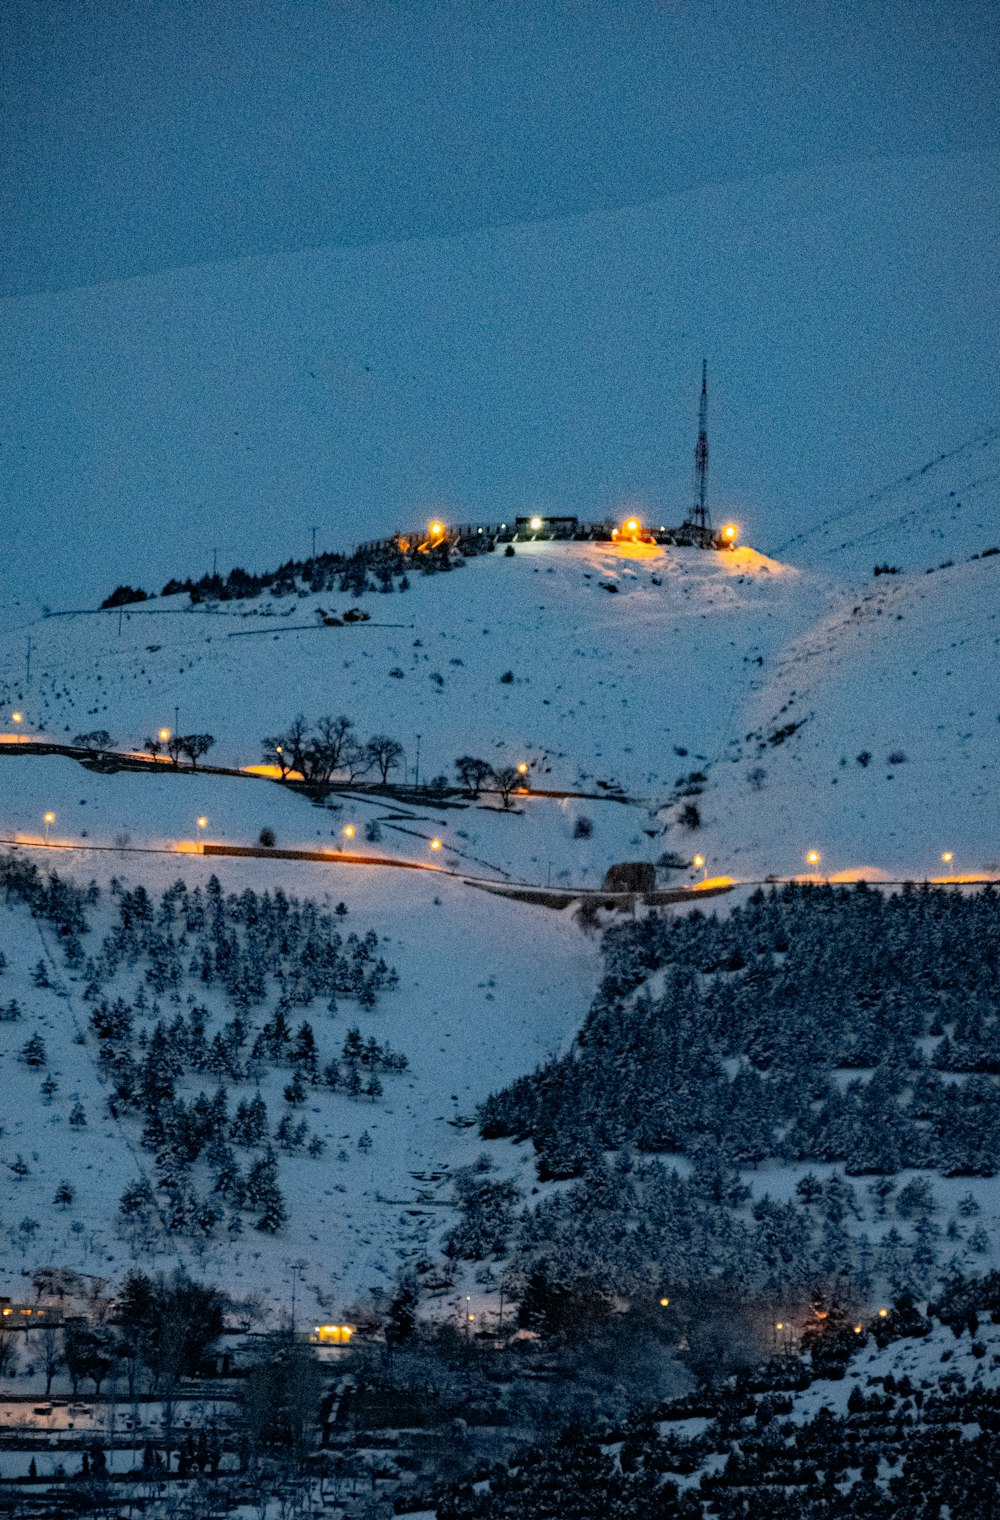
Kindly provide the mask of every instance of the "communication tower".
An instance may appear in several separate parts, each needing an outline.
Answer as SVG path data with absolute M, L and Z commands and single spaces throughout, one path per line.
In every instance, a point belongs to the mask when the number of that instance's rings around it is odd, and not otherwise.
M 708 449 L 707 424 L 707 360 L 703 359 L 698 431 L 695 456 L 694 500 L 690 517 L 685 525 L 699 530 L 699 536 L 703 538 L 711 537 L 711 525 L 707 502 Z

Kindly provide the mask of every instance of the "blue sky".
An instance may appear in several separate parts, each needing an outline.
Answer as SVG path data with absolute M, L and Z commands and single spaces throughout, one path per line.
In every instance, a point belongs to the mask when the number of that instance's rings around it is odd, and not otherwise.
M 594 513 L 625 501 L 675 516 L 687 500 L 699 361 L 707 353 L 712 379 L 713 500 L 773 547 L 803 521 L 996 421 L 998 190 L 997 22 L 986 5 L 837 3 L 436 4 L 14 3 L 5 9 L 0 238 L 0 494 L 8 524 L 3 576 L 62 606 L 130 578 L 149 583 L 211 562 L 262 564 L 305 549 L 313 522 L 329 547 L 390 529 L 428 511 L 499 518 L 524 505 Z

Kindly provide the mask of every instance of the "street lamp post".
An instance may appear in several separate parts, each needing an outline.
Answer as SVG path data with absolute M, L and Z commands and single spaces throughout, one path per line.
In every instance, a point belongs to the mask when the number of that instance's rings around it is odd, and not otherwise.
M 43 820 L 45 828 L 45 839 L 46 845 L 49 841 L 49 830 L 52 823 L 54 823 L 56 815 L 52 811 L 47 811 L 43 816 Z

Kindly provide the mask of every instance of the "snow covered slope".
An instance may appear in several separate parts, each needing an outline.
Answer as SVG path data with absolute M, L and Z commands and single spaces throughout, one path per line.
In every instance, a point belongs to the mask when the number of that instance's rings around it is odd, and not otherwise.
M 81 730 L 106 727 L 123 747 L 138 746 L 161 725 L 217 735 L 211 761 L 242 766 L 258 761 L 261 736 L 281 731 L 295 715 L 347 712 L 363 735 L 386 732 L 403 742 L 412 781 L 419 747 L 421 778 L 449 774 L 458 754 L 479 754 L 496 766 L 528 761 L 535 786 L 596 794 L 591 800 L 527 801 L 528 813 L 513 818 L 477 808 L 432 817 L 422 833 L 439 832 L 447 845 L 522 876 L 589 882 L 622 855 L 655 858 L 663 849 L 656 812 L 681 776 L 712 763 L 739 729 L 739 714 L 765 659 L 770 664 L 831 595 L 825 585 L 746 549 L 724 554 L 634 546 L 538 543 L 475 559 L 448 576 L 418 577 L 409 593 L 363 599 L 372 621 L 338 628 L 318 627 L 315 608 L 346 611 L 343 595 L 226 605 L 217 612 L 185 606 L 182 597 L 118 613 L 50 618 L 33 625 L 32 687 L 25 687 L 22 633 L 9 640 L 0 659 L 0 699 L 24 713 L 23 729 L 67 739 Z M 23 759 L 6 765 L 4 822 L 9 829 L 34 830 L 45 808 L 57 812 L 60 839 L 108 840 L 126 832 L 134 842 L 190 837 L 196 813 L 209 815 L 209 836 L 250 844 L 264 822 L 275 827 L 283 845 L 326 841 L 342 824 L 261 782 L 167 777 L 87 777 L 73 764 Z M 607 784 L 621 786 L 642 808 L 599 802 Z M 581 812 L 596 819 L 592 839 L 574 839 L 574 822 Z
M 156 898 L 179 878 L 203 889 L 214 867 L 226 893 L 277 888 L 331 910 L 339 898 L 349 905 L 342 933 L 379 934 L 379 952 L 398 972 L 400 984 L 369 1009 L 343 998 L 335 1016 L 318 1004 L 299 1012 L 314 1028 L 321 1066 L 337 1055 L 351 1024 L 408 1057 L 407 1071 L 386 1075 L 379 1102 L 313 1086 L 297 1115 L 326 1146 L 324 1155 L 281 1154 L 279 1177 L 291 1222 L 277 1237 L 248 1227 L 237 1239 L 221 1230 L 201 1247 L 155 1227 L 142 1253 L 160 1271 L 182 1262 L 240 1295 L 262 1293 L 267 1312 L 286 1308 L 288 1261 L 302 1261 L 303 1312 L 335 1318 L 370 1288 L 390 1287 L 396 1273 L 416 1256 L 435 1253 L 436 1239 L 447 1220 L 448 1168 L 472 1162 L 481 1148 L 476 1130 L 463 1125 L 484 1093 L 561 1047 L 577 1028 L 588 1002 L 597 959 L 595 946 L 563 915 L 526 913 L 522 907 L 419 873 L 330 868 L 319 881 L 313 867 L 283 862 L 280 874 L 269 863 L 83 855 L 74 859 L 76 879 L 106 886 L 113 873 L 127 889 L 141 882 Z M 8 964 L 0 979 L 0 1006 L 15 1000 L 23 1012 L 15 1023 L 0 1016 L 0 1084 L 4 1097 L 0 1152 L 1 1228 L 5 1245 L 0 1293 L 21 1296 L 20 1270 L 54 1262 L 115 1280 L 133 1260 L 133 1245 L 117 1228 L 117 1205 L 125 1187 L 154 1175 L 153 1154 L 140 1146 L 141 1120 L 106 1110 L 111 1086 L 100 1068 L 81 981 L 67 974 L 54 934 L 19 905 L 0 908 L 0 948 Z M 147 999 L 136 1023 L 146 1030 L 186 1009 L 190 989 L 207 1008 L 209 1033 L 234 1012 L 222 995 L 191 978 L 178 998 Z M 259 1084 L 274 1123 L 284 1110 L 281 1091 L 291 1072 L 271 1070 Z M 91 916 L 90 955 L 115 917 L 115 902 L 106 892 Z M 143 980 L 142 967 L 124 974 L 104 995 L 133 997 Z M 45 1043 L 47 1067 L 28 1066 L 18 1055 L 34 1033 Z M 216 1089 L 217 1078 L 202 1073 L 179 1084 L 185 1100 Z M 229 1083 L 230 1113 L 257 1090 L 255 1082 Z M 70 1208 L 54 1207 L 55 1188 L 66 1180 L 76 1195 Z M 52 987 L 36 987 L 32 973 L 45 957 Z M 76 1101 L 82 1103 L 86 1126 L 69 1123 Z M 23 1177 L 11 1170 L 20 1155 L 28 1169 Z M 258 1026 L 273 1002 L 249 1016 Z M 40 1085 L 50 1076 L 57 1086 L 47 1096 Z
M 997 807 L 1000 706 L 997 677 L 1000 666 L 1000 555 L 934 572 L 882 578 L 845 598 L 804 635 L 790 642 L 743 710 L 742 761 L 716 770 L 713 803 L 704 809 L 719 842 L 738 833 L 741 852 L 774 870 L 791 858 L 803 869 L 807 850 L 820 850 L 824 875 L 873 867 L 905 875 L 996 873 L 1000 866 L 1000 818 Z
M 1000 543 L 1000 429 L 989 428 L 894 479 L 882 484 L 783 543 L 779 552 L 839 574 L 859 576 L 871 571 L 875 565 L 889 564 L 902 569 L 924 571 L 942 563 L 962 561 Z
M 51 617 L 17 629 L 0 644 L 0 702 L 23 713 L 22 731 L 65 739 L 84 729 L 107 728 L 121 747 L 137 746 L 161 725 L 216 735 L 211 761 L 239 767 L 257 762 L 261 736 L 281 731 L 294 716 L 347 712 L 362 735 L 388 732 L 405 746 L 405 777 L 451 775 L 455 756 L 475 753 L 497 766 L 527 761 L 533 787 L 591 795 L 524 798 L 510 815 L 491 797 L 456 811 L 345 801 L 336 813 L 317 811 L 265 781 L 168 775 L 104 777 L 57 759 L 5 759 L 2 826 L 38 838 L 42 812 L 55 811 L 54 840 L 165 844 L 196 835 L 195 817 L 208 816 L 205 837 L 247 845 L 268 825 L 288 847 L 331 845 L 345 827 L 381 818 L 382 849 L 427 861 L 430 837 L 440 837 L 456 869 L 533 881 L 595 886 L 614 859 L 703 854 L 713 875 L 795 874 L 815 847 L 829 872 L 868 868 L 918 877 L 938 869 L 945 849 L 965 873 L 995 868 L 1000 849 L 990 794 L 996 783 L 996 658 L 1000 633 L 1000 555 L 967 559 L 949 568 L 841 582 L 768 559 L 749 548 L 721 554 L 646 546 L 537 543 L 474 559 L 448 576 L 418 577 L 408 593 L 363 597 L 370 622 L 321 628 L 316 610 L 345 612 L 351 600 L 337 593 L 193 608 L 178 597 L 118 612 Z M 25 685 L 25 638 L 32 638 L 31 687 Z M 683 810 L 695 805 L 702 826 L 686 826 Z M 600 799 L 619 787 L 634 805 Z

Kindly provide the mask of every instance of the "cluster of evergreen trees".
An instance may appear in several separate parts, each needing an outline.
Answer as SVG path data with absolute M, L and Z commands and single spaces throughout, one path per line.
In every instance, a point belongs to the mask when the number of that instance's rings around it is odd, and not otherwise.
M 1000 1163 L 1000 1000 L 997 993 L 1000 899 L 992 888 L 967 897 L 942 888 L 916 887 L 891 896 L 863 886 L 842 889 L 791 886 L 762 893 L 724 919 L 705 918 L 698 912 L 672 919 L 649 918 L 608 931 L 602 987 L 572 1052 L 489 1098 L 481 1110 L 483 1135 L 533 1137 L 542 1177 L 576 1177 L 593 1151 L 631 1144 L 643 1151 L 697 1154 L 710 1142 L 732 1165 L 751 1166 L 768 1159 L 837 1162 L 850 1174 L 891 1173 L 907 1167 L 930 1167 L 952 1175 L 993 1175 Z
M 928 1363 L 924 1377 L 883 1373 L 855 1383 L 839 1414 L 825 1402 L 808 1415 L 795 1399 L 818 1378 L 841 1378 L 869 1333 L 882 1348 L 891 1340 L 929 1336 L 942 1319 L 977 1360 L 986 1356 L 975 1310 L 998 1321 L 996 1274 L 984 1280 L 955 1280 L 948 1295 L 966 1304 L 962 1320 L 936 1304 L 924 1315 L 905 1297 L 894 1304 L 886 1321 L 875 1320 L 861 1340 L 832 1304 L 803 1344 L 803 1358 L 779 1357 L 748 1363 L 733 1376 L 702 1381 L 696 1393 L 662 1403 L 642 1403 L 624 1417 L 563 1418 L 556 1426 L 478 1476 L 489 1480 L 451 1485 L 434 1506 L 440 1520 L 537 1520 L 556 1514 L 596 1520 L 612 1515 L 638 1520 L 749 1520 L 764 1513 L 782 1520 L 900 1520 L 937 1520 L 944 1514 L 987 1520 L 1000 1505 L 995 1449 L 1000 1423 L 1000 1392 L 986 1380 L 949 1367 L 951 1349 Z M 695 1431 L 685 1422 L 699 1416 Z
M 287 1213 L 278 1178 L 278 1152 L 323 1155 L 326 1142 L 293 1113 L 320 1084 L 374 1100 L 383 1092 L 377 1073 L 405 1069 L 405 1058 L 350 1029 L 339 1058 L 321 1065 L 319 1042 L 308 1020 L 293 1028 L 290 1011 L 323 998 L 330 1014 L 337 1010 L 337 995 L 354 997 L 366 1008 L 399 979 L 378 954 L 376 934 L 340 936 L 336 917 L 281 893 L 225 895 L 214 875 L 203 892 L 178 882 L 155 904 L 141 886 L 130 892 L 112 886 L 118 901 L 118 921 L 84 969 L 87 998 L 97 1000 L 101 986 L 124 970 L 145 966 L 145 981 L 131 1006 L 123 998 L 98 1000 L 89 1017 L 117 1109 L 135 1112 L 143 1119 L 142 1146 L 155 1157 L 156 1189 L 140 1182 L 126 1191 L 119 1209 L 124 1227 L 142 1237 L 159 1224 L 206 1239 L 225 1226 L 231 1236 L 241 1233 L 244 1214 L 263 1232 L 274 1233 L 286 1223 Z M 213 1029 L 208 1009 L 188 993 L 188 1002 L 166 1022 L 144 988 L 178 1001 L 187 976 L 208 987 L 219 981 L 236 1013 Z M 255 1083 L 276 1066 L 290 1072 L 282 1093 L 286 1107 L 274 1128 L 261 1092 L 232 1104 L 227 1084 Z M 178 1085 L 204 1073 L 216 1077 L 215 1091 L 186 1097 Z M 258 1026 L 249 1015 L 250 1006 L 267 1002 L 272 978 L 281 990 L 275 1007 Z M 136 1012 L 147 1019 L 136 1031 Z
M 404 549 L 401 540 L 392 539 L 355 549 L 351 554 L 323 553 L 300 560 L 290 559 L 272 571 L 254 573 L 235 566 L 227 575 L 207 574 L 197 579 L 169 579 L 160 592 L 164 596 L 187 594 L 192 603 L 254 599 L 265 592 L 275 597 L 334 591 L 355 597 L 374 591 L 388 593 L 409 589 L 409 576 L 416 572 L 427 575 L 456 568 L 468 558 L 495 548 L 494 539 L 486 534 L 463 540 L 459 546 L 444 542 L 420 554 L 415 543 Z M 144 590 L 122 585 L 102 601 L 101 608 L 112 608 L 150 599 Z
M 520 1212 L 484 1178 L 457 1191 L 460 1219 L 449 1249 L 474 1260 L 505 1252 L 515 1278 L 570 1297 L 581 1283 L 631 1299 L 657 1280 L 676 1285 L 721 1278 L 746 1291 L 794 1292 L 840 1276 L 864 1295 L 875 1284 L 927 1292 L 943 1267 L 968 1266 L 990 1243 L 970 1192 L 945 1227 L 926 1178 L 897 1189 L 893 1174 L 907 1168 L 935 1169 L 953 1176 L 988 1176 L 1000 1168 L 1000 1082 L 981 1060 L 999 1037 L 1000 898 L 991 888 L 971 896 L 923 886 L 891 896 L 863 887 L 841 889 L 791 886 L 757 894 L 727 917 L 649 917 L 613 927 L 605 936 L 605 972 L 597 998 L 572 1050 L 488 1098 L 480 1112 L 482 1134 L 533 1140 L 539 1177 L 570 1182 Z M 744 1175 L 763 1162 L 837 1164 L 832 1176 L 802 1175 L 791 1199 L 751 1198 Z
M 154 1159 L 153 1180 L 133 1183 L 123 1194 L 119 1210 L 122 1227 L 140 1242 L 164 1227 L 204 1240 L 224 1229 L 239 1235 L 246 1216 L 263 1232 L 277 1232 L 288 1218 L 277 1169 L 279 1152 L 322 1155 L 326 1142 L 297 1114 L 309 1091 L 334 1090 L 373 1102 L 383 1094 L 381 1076 L 406 1069 L 406 1057 L 351 1026 L 337 1054 L 325 1055 L 311 1023 L 292 1016 L 319 1000 L 331 1017 L 345 997 L 368 1009 L 399 979 L 380 954 L 375 932 L 341 934 L 345 905 L 332 914 L 280 891 L 225 895 L 217 877 L 191 890 L 180 880 L 155 900 L 142 885 L 130 890 L 110 883 L 117 918 L 92 954 L 85 953 L 83 937 L 89 932 L 86 910 L 99 900 L 96 886 L 82 890 L 13 857 L 2 857 L 0 877 L 8 898 L 22 901 L 55 926 L 69 966 L 80 973 L 111 1112 L 142 1120 L 141 1145 Z M 256 1085 L 275 1068 L 287 1071 L 283 1112 L 275 1121 Z M 213 988 L 223 992 L 233 1014 L 220 1019 L 187 987 L 192 980 L 203 997 Z M 21 1052 L 28 1065 L 45 1066 L 44 1042 L 35 1034 Z M 142 979 L 131 997 L 118 992 L 122 976 L 138 972 Z M 33 976 L 38 987 L 51 984 L 43 961 Z M 254 1084 L 253 1094 L 232 1096 L 230 1088 Z M 87 1122 L 78 1102 L 69 1123 Z M 270 1011 L 255 1019 L 252 1010 L 274 1001 Z M 22 1016 L 13 1003 L 4 1014 L 9 1021 Z
M 362 1007 L 373 1007 L 380 993 L 396 984 L 396 975 L 377 953 L 377 936 L 370 930 L 363 938 L 351 932 L 344 941 L 337 927 L 338 920 L 311 901 L 300 902 L 280 890 L 258 894 L 249 890 L 225 897 L 217 877 L 211 877 L 204 891 L 177 883 L 155 905 L 142 885 L 130 891 L 112 884 L 112 893 L 119 898 L 119 922 L 103 940 L 99 953 L 85 959 L 82 969 L 88 997 L 94 998 L 117 973 L 144 964 L 145 981 L 155 995 L 178 989 L 187 975 L 209 988 L 219 985 L 233 1005 L 243 1012 L 267 999 L 270 978 L 281 987 L 284 1007 L 308 1006 L 320 997 L 334 1013 L 338 996 L 355 997 Z

